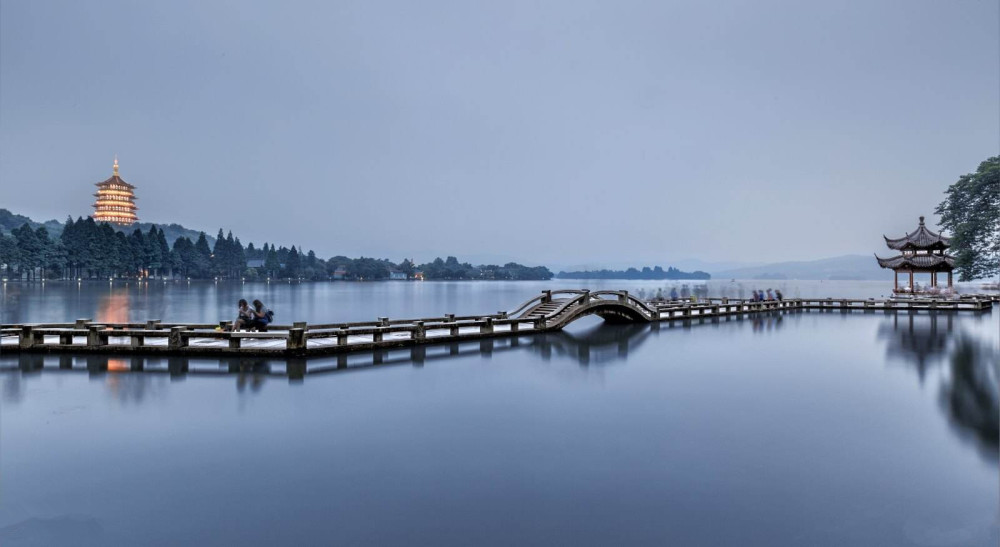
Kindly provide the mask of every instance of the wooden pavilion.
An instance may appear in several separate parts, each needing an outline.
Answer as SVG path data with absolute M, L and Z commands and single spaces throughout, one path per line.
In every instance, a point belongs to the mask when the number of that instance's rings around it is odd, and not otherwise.
M 945 252 L 950 246 L 950 238 L 935 233 L 926 228 L 923 216 L 919 216 L 919 228 L 901 238 L 893 239 L 883 236 L 889 249 L 900 251 L 899 255 L 887 258 L 876 257 L 880 267 L 894 270 L 894 293 L 915 293 L 914 273 L 929 273 L 931 277 L 930 287 L 935 290 L 938 285 L 938 273 L 947 272 L 947 287 L 951 289 L 953 281 L 954 258 Z M 899 287 L 898 278 L 899 273 L 909 273 L 909 286 L 902 289 Z

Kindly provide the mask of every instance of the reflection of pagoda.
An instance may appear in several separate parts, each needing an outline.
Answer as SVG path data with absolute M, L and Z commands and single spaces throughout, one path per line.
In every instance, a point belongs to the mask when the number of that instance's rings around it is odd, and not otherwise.
M 913 273 L 930 273 L 931 277 L 930 287 L 937 288 L 937 273 L 946 271 L 948 275 L 947 286 L 952 288 L 952 271 L 954 267 L 954 258 L 945 252 L 950 245 L 950 239 L 927 229 L 922 215 L 917 230 L 897 239 L 891 239 L 883 236 L 889 249 L 899 250 L 902 254 L 889 258 L 881 258 L 875 255 L 880 267 L 894 270 L 894 292 L 915 292 Z M 909 286 L 903 289 L 899 289 L 898 276 L 900 272 L 909 273 Z
M 901 323 L 899 314 L 894 314 L 891 323 L 882 324 L 879 329 L 879 337 L 887 340 L 887 352 L 890 357 L 898 358 L 911 364 L 916 368 L 921 384 L 930 366 L 941 362 L 946 355 L 954 327 L 952 314 L 932 314 L 926 315 L 908 314 Z
M 117 158 L 115 158 L 113 166 L 113 174 L 109 179 L 95 184 L 99 190 L 93 195 L 97 198 L 94 204 L 95 211 L 93 215 L 94 220 L 98 222 L 105 222 L 122 225 L 130 225 L 138 221 L 135 203 L 134 186 L 126 182 L 119 176 Z

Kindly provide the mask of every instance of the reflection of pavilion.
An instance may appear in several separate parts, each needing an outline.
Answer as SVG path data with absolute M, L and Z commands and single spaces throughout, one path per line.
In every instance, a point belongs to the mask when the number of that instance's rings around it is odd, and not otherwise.
M 948 348 L 950 336 L 954 328 L 954 319 L 952 314 L 944 312 L 940 314 L 930 314 L 926 315 L 916 314 L 894 314 L 890 322 L 881 324 L 878 337 L 888 340 L 886 355 L 913 364 L 922 383 L 929 367 L 942 360 Z
M 944 312 L 926 314 L 898 314 L 880 326 L 878 337 L 887 340 L 887 353 L 889 357 L 900 359 L 914 366 L 922 383 L 928 369 L 933 365 L 946 364 L 940 389 L 940 400 L 952 429 L 961 437 L 972 441 L 986 460 L 996 466 L 1000 449 L 1000 354 L 990 341 L 984 341 L 954 326 L 954 314 Z

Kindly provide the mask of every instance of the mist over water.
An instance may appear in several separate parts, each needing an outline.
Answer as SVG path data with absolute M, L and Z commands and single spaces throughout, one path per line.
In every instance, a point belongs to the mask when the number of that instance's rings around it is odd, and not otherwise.
M 686 323 L 614 326 L 592 318 L 555 333 L 309 360 L 304 377 L 288 378 L 285 360 L 185 359 L 182 373 L 166 358 L 140 358 L 145 372 L 129 372 L 133 358 L 0 355 L 0 468 L 5 486 L 0 502 L 0 543 L 13 545 L 33 539 L 43 544 L 267 544 L 287 537 L 300 544 L 516 544 L 851 545 L 995 545 L 998 539 L 998 396 L 1000 315 L 982 314 L 789 313 Z M 208 322 L 227 312 L 236 294 L 261 295 L 286 320 L 366 319 L 509 309 L 542 289 L 531 283 L 416 283 L 153 286 L 146 288 L 93 286 L 6 287 L 3 320 L 183 318 Z M 862 296 L 880 286 L 844 283 L 829 292 Z M 826 290 L 818 283 L 782 288 L 788 294 Z

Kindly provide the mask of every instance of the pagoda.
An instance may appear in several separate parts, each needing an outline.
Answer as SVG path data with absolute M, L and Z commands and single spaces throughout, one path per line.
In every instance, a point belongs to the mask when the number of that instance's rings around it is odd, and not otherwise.
M 950 246 L 950 238 L 935 233 L 926 228 L 923 216 L 919 216 L 919 228 L 901 238 L 891 239 L 883 236 L 889 249 L 900 251 L 899 255 L 889 258 L 876 257 L 880 267 L 894 270 L 894 293 L 913 293 L 915 288 L 914 283 L 914 273 L 929 273 L 931 277 L 930 288 L 937 289 L 937 273 L 947 272 L 947 288 L 952 288 L 954 258 L 945 252 Z M 900 272 L 909 274 L 909 286 L 901 289 L 898 283 L 898 276 Z
M 106 180 L 95 184 L 98 188 L 97 193 L 93 195 L 97 198 L 93 206 L 95 210 L 92 216 L 96 222 L 104 222 L 126 226 L 131 225 L 139 220 L 136 214 L 137 208 L 135 204 L 134 186 L 124 181 L 119 175 L 118 161 L 116 157 L 113 166 L 113 175 Z

